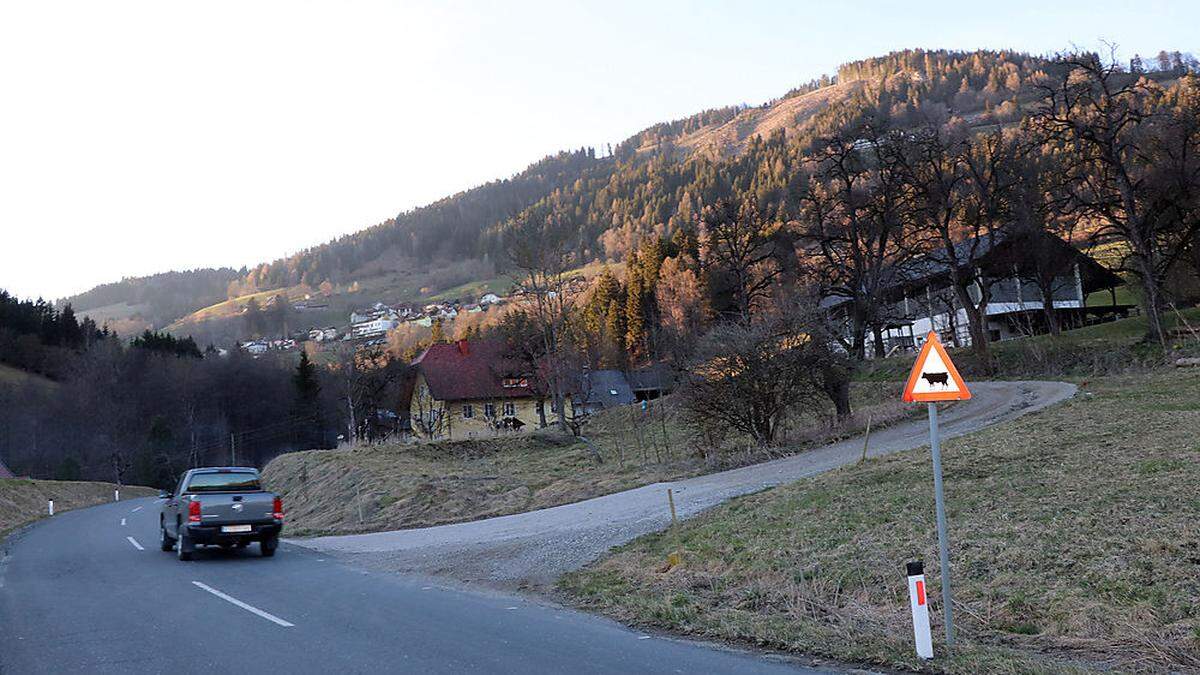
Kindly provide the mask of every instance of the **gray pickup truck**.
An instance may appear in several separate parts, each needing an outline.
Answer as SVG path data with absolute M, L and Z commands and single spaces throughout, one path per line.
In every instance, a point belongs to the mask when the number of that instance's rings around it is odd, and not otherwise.
M 190 560 L 197 545 L 218 545 L 224 548 L 242 548 L 257 540 L 263 557 L 271 557 L 275 553 L 283 523 L 282 501 L 280 497 L 262 489 L 258 470 L 245 467 L 192 468 L 183 474 L 174 492 L 162 492 L 159 497 L 164 500 L 160 513 L 161 549 L 165 551 L 175 550 L 180 560 Z

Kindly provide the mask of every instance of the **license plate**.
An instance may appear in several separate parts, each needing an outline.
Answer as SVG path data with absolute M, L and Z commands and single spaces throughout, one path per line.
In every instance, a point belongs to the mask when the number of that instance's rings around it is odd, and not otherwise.
M 230 526 L 222 526 L 221 531 L 224 533 L 244 533 L 253 531 L 251 525 L 232 525 Z

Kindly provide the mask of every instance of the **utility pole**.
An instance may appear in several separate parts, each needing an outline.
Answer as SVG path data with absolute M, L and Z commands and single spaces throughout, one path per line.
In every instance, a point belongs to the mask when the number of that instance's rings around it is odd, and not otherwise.
M 235 433 L 230 433 L 230 440 L 231 466 L 236 466 L 236 440 Z

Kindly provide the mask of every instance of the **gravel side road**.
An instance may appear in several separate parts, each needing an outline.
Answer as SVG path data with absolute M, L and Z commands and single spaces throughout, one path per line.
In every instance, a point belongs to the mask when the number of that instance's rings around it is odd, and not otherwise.
M 644 534 L 664 529 L 670 521 L 665 491 L 674 488 L 679 517 L 689 517 L 729 499 L 793 481 L 857 461 L 862 451 L 862 437 L 819 448 L 796 456 L 671 483 L 660 483 L 553 508 L 459 524 L 367 534 L 289 540 L 295 544 L 339 557 L 346 562 L 376 570 L 439 576 L 503 588 L 546 587 L 563 573 L 583 567 L 612 548 Z M 1022 381 L 972 383 L 973 399 L 944 409 L 938 417 L 943 438 L 958 436 L 1044 408 L 1075 396 L 1076 385 L 1059 382 Z M 868 455 L 877 456 L 921 447 L 928 444 L 928 422 L 923 418 L 873 432 Z

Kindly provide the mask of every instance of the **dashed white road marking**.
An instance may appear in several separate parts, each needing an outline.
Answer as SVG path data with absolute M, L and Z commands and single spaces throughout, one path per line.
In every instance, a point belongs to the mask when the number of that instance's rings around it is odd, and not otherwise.
M 198 581 L 191 581 L 192 584 L 234 605 L 283 627 L 294 627 L 294 624 L 273 615 L 250 605 Z
M 126 526 L 126 519 L 124 518 L 122 518 L 120 523 L 122 527 L 123 526 Z
M 651 639 L 651 636 L 647 635 L 643 635 L 636 638 L 639 640 L 646 640 Z
M 137 550 L 142 551 L 144 550 L 144 547 L 139 543 L 131 536 L 127 536 L 126 538 Z
M 142 510 L 143 506 L 139 506 L 133 509 L 132 509 L 131 513 L 137 512 L 141 510 Z

